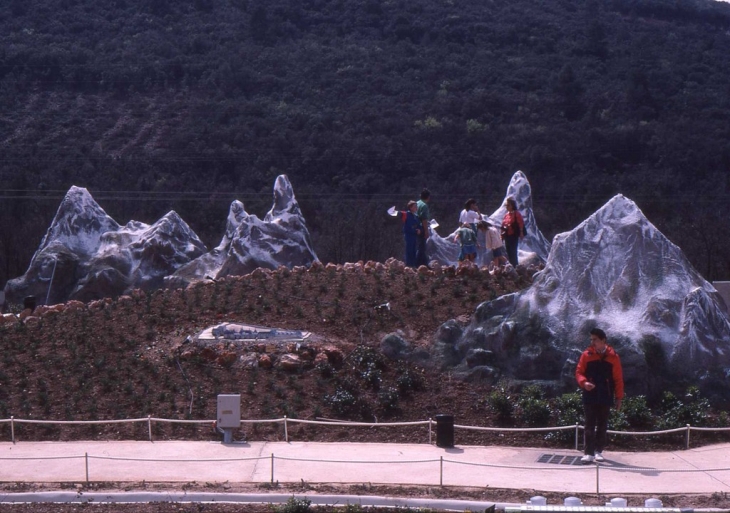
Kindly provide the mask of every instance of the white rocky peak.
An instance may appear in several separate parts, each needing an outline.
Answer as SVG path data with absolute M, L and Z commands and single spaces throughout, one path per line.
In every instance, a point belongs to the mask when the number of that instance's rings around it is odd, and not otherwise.
M 310 236 L 289 180 L 285 175 L 280 175 L 275 182 L 273 192 L 273 205 L 263 219 L 247 213 L 241 201 L 234 201 L 230 207 L 225 233 L 219 245 L 212 251 L 201 256 L 180 269 L 176 273 L 165 280 L 167 287 L 180 287 L 192 282 L 210 278 L 216 279 L 228 275 L 244 275 L 259 267 L 275 269 L 281 266 L 308 266 L 317 259 L 311 243 Z
M 272 207 L 268 213 L 264 216 L 264 222 L 271 222 L 275 220 L 280 219 L 287 221 L 289 216 L 301 216 L 301 212 L 295 198 L 291 183 L 286 175 L 279 175 L 276 179 L 274 186 L 273 194 L 274 198 Z
M 32 260 L 48 246 L 54 243 L 60 244 L 72 252 L 88 257 L 94 254 L 100 244 L 101 237 L 105 232 L 117 230 L 119 226 L 96 202 L 86 188 L 72 186 L 63 199 L 49 228 Z
M 73 186 L 68 192 L 61 204 L 49 229 L 25 274 L 8 282 L 5 288 L 6 296 L 13 301 L 19 301 L 28 294 L 52 302 L 61 302 L 70 299 L 88 300 L 119 295 L 134 288 L 153 289 L 161 285 L 163 277 L 172 274 L 180 267 L 203 253 L 207 249 L 197 236 L 175 211 L 171 211 L 152 225 L 132 220 L 122 227 L 108 216 L 85 189 Z
M 245 210 L 243 203 L 239 200 L 235 200 L 230 204 L 227 220 L 225 232 L 219 244 L 215 249 L 219 251 L 224 251 L 228 249 L 233 239 L 238 228 L 248 216 L 248 214 Z
M 690 264 L 680 249 L 666 238 L 644 215 L 633 201 L 619 194 L 570 232 L 556 235 L 544 270 L 536 274 L 532 286 L 524 291 L 479 305 L 474 320 L 456 345 L 463 356 L 474 350 L 489 350 L 502 359 L 502 364 L 522 379 L 563 379 L 570 384 L 576 356 L 587 344 L 587 334 L 590 327 L 599 326 L 609 334 L 609 342 L 617 344 L 625 366 L 627 381 L 635 392 L 644 393 L 656 385 L 656 380 L 676 380 L 687 377 L 708 384 L 722 376 L 730 375 L 730 321 L 719 294 Z M 668 366 L 656 377 L 657 370 L 663 363 Z M 730 383 L 726 383 L 725 393 L 730 393 Z
M 512 177 L 507 189 L 505 200 L 510 197 L 514 198 L 517 204 L 518 209 L 524 218 L 527 235 L 519 244 L 519 248 L 521 252 L 530 253 L 534 253 L 538 256 L 540 260 L 545 261 L 550 251 L 550 243 L 539 230 L 533 210 L 533 204 L 531 186 L 525 175 L 522 171 L 516 171 Z M 500 206 L 494 213 L 489 216 L 490 222 L 496 226 L 500 226 L 503 219 L 507 212 L 504 200 Z

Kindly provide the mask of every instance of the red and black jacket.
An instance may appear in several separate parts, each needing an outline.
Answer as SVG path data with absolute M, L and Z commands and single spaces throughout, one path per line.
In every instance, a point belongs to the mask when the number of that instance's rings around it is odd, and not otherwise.
M 614 402 L 614 398 L 620 400 L 624 395 L 624 388 L 622 366 L 618 355 L 612 347 L 606 346 L 605 353 L 598 353 L 592 345 L 583 352 L 577 366 L 575 375 L 579 386 L 583 391 L 583 402 L 587 404 L 602 404 L 612 406 Z M 595 388 L 589 392 L 585 388 L 586 381 L 594 384 Z

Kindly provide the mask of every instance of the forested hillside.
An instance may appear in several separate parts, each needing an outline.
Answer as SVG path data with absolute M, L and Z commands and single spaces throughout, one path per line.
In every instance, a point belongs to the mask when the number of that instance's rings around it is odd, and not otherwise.
M 547 237 L 572 228 L 619 191 L 637 202 L 649 219 L 682 249 L 707 279 L 730 279 L 730 195 L 730 4 L 708 0 L 10 0 L 0 4 L 0 284 L 24 272 L 63 195 L 71 185 L 85 186 L 120 224 L 135 219 L 150 223 L 174 208 L 211 248 L 221 237 L 230 200 L 241 199 L 249 212 L 262 216 L 271 203 L 271 188 L 277 174 L 289 175 L 322 261 L 384 260 L 402 253 L 399 229 L 385 214 L 386 207 L 414 198 L 423 185 L 432 189 L 432 211 L 448 233 L 466 197 L 475 196 L 488 214 L 498 207 L 513 171 L 523 169 L 533 185 L 535 214 Z

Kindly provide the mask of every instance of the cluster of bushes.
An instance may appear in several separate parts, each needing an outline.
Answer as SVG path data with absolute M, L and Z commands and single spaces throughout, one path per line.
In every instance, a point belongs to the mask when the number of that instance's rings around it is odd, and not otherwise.
M 609 421 L 609 429 L 618 431 L 627 430 L 652 431 L 683 427 L 688 424 L 699 427 L 728 426 L 728 412 L 713 412 L 708 400 L 701 395 L 697 387 L 688 387 L 685 395 L 680 397 L 670 392 L 665 392 L 661 400 L 652 409 L 644 395 L 624 397 L 621 410 L 612 409 Z M 518 393 L 509 389 L 506 384 L 499 383 L 487 397 L 487 405 L 496 415 L 501 422 L 510 423 L 532 427 L 565 426 L 583 423 L 584 417 L 581 392 L 577 391 L 550 398 L 546 389 L 537 385 L 526 386 Z
M 400 400 L 412 392 L 423 388 L 425 381 L 422 370 L 401 363 L 389 373 L 386 360 L 380 352 L 371 347 L 360 345 L 347 357 L 347 365 L 337 371 L 326 365 L 318 367 L 322 377 L 333 380 L 335 384 L 335 391 L 324 398 L 335 416 L 343 417 L 358 415 L 369 417 L 376 413 L 389 414 L 397 412 Z

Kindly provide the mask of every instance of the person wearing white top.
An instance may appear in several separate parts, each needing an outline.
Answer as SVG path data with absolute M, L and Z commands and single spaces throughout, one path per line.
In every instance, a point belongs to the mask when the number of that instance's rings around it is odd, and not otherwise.
M 507 263 L 506 251 L 503 244 L 499 230 L 488 221 L 484 220 L 479 223 L 479 229 L 485 232 L 485 246 L 487 250 L 492 251 L 492 264 L 494 267 Z
M 466 203 L 464 208 L 461 212 L 459 218 L 459 224 L 463 226 L 463 223 L 469 223 L 476 234 L 477 228 L 477 224 L 481 219 L 481 215 L 478 208 L 476 200 L 472 199 L 468 199 Z

